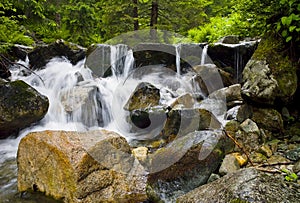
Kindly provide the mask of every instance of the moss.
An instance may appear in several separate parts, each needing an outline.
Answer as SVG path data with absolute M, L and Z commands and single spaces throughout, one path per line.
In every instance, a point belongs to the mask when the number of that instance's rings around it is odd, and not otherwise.
M 285 100 L 287 96 L 288 97 L 293 96 L 297 88 L 297 84 L 296 65 L 294 65 L 288 51 L 289 50 L 285 45 L 284 41 L 276 36 L 276 35 L 271 33 L 267 33 L 267 35 L 263 38 L 253 56 L 253 59 L 264 61 L 266 61 L 271 71 L 278 83 L 279 88 L 278 89 L 280 95 L 282 95 L 281 99 Z
M 248 201 L 237 198 L 235 199 L 230 200 L 230 203 L 250 203 Z

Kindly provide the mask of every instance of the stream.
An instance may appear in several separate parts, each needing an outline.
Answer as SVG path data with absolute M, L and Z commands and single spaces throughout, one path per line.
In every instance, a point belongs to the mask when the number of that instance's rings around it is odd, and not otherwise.
M 81 61 L 77 64 L 73 66 L 66 58 L 54 58 L 47 64 L 45 68 L 34 72 L 37 74 L 28 74 L 27 69 L 11 68 L 12 80 L 23 80 L 44 95 L 48 97 L 50 104 L 47 114 L 41 121 L 21 131 L 17 138 L 8 138 L 0 141 L 0 202 L 28 202 L 32 203 L 43 202 L 47 202 L 52 203 L 57 201 L 47 198 L 40 194 L 18 194 L 17 189 L 17 168 L 16 157 L 19 141 L 29 133 L 35 131 L 53 130 L 76 131 L 85 131 L 104 128 L 118 132 L 129 141 L 133 139 L 151 139 L 151 137 L 145 137 L 131 132 L 125 119 L 128 113 L 122 108 L 128 100 L 131 94 L 140 82 L 148 82 L 156 86 L 160 91 L 160 103 L 166 105 L 171 104 L 175 98 L 185 93 L 198 94 L 202 92 L 192 81 L 192 75 L 180 75 L 180 46 L 176 46 L 176 66 L 177 72 L 169 70 L 161 65 L 142 67 L 138 69 L 133 69 L 134 65 L 134 59 L 132 50 L 119 46 L 111 46 L 111 52 L 110 56 L 112 72 L 112 76 L 105 78 L 101 78 L 93 76 L 93 71 L 85 66 L 85 60 Z M 211 111 L 222 121 L 226 112 L 223 103 L 216 102 L 206 99 L 204 102 L 195 104 L 195 107 L 205 108 Z M 160 129 L 154 127 L 150 134 L 155 135 Z M 19 62 L 28 67 L 28 60 Z M 209 56 L 204 56 L 200 54 L 201 58 L 205 60 Z M 118 73 L 120 67 L 124 70 Z M 118 59 L 125 56 L 125 60 Z M 37 75 L 44 79 L 42 81 Z

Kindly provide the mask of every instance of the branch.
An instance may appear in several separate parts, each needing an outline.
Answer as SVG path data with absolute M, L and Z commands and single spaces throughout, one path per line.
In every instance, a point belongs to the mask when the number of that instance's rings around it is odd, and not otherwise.
M 15 65 L 20 66 L 24 68 L 30 72 L 31 73 L 37 76 L 42 82 L 45 87 L 45 85 L 44 80 L 38 75 L 33 71 L 24 65 L 19 63 L 13 62 L 2 54 L 0 54 L 0 57 L 6 62 L 11 65 Z
M 225 130 L 223 128 L 222 132 L 223 130 L 224 134 L 234 142 L 236 146 L 238 146 L 239 149 L 242 150 L 243 153 L 245 154 L 251 165 L 251 166 L 255 166 L 254 165 L 252 161 L 249 156 L 248 152 L 238 143 L 238 141 Z

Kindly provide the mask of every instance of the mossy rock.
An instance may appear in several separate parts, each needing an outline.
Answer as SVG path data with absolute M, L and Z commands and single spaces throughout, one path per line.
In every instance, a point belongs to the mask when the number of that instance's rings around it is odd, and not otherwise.
M 0 81 L 0 131 L 1 133 L 0 138 L 4 138 L 7 136 L 16 134 L 19 130 L 24 128 L 42 119 L 47 112 L 49 104 L 47 97 L 43 96 L 30 86 L 23 81 L 18 81 L 10 82 Z
M 297 87 L 297 76 L 296 72 L 297 66 L 293 63 L 286 46 L 283 40 L 274 34 L 268 32 L 263 38 L 259 44 L 257 49 L 250 60 L 265 63 L 264 65 L 271 71 L 266 75 L 266 79 L 269 79 L 269 81 L 275 80 L 276 82 L 275 88 L 271 92 L 272 95 L 265 101 L 259 101 L 259 98 L 255 99 L 249 98 L 249 99 L 259 103 L 272 104 L 278 99 L 285 103 L 289 103 L 296 91 Z M 270 86 L 266 84 L 265 89 L 261 86 L 261 90 L 257 90 L 257 94 L 252 96 L 260 95 L 258 94 Z M 254 85 L 257 85 L 256 89 L 259 89 L 260 84 L 259 78 L 254 81 Z M 250 79 L 247 79 L 243 73 L 244 77 L 244 82 L 246 82 Z

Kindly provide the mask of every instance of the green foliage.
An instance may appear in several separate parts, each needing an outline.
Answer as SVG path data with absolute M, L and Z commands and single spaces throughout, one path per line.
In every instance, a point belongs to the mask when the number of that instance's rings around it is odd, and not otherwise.
M 286 8 L 283 13 L 283 15 L 278 22 L 274 23 L 276 24 L 276 31 L 281 34 L 281 36 L 286 40 L 284 41 L 289 42 L 293 40 L 295 41 L 299 41 L 300 39 L 299 35 L 300 33 L 300 4 L 295 0 L 281 0 L 280 3 L 282 7 Z
M 285 173 L 285 180 L 291 182 L 295 182 L 299 179 L 298 178 L 297 174 L 296 174 L 285 168 L 281 170 L 283 171 L 281 172 Z
M 218 40 L 222 37 L 228 35 L 238 35 L 244 37 L 249 36 L 249 23 L 244 21 L 242 21 L 241 17 L 238 13 L 234 13 L 226 17 L 222 17 L 220 16 L 211 18 L 209 23 L 206 24 L 197 28 L 194 28 L 188 31 L 188 37 L 192 39 L 193 41 L 202 42 L 214 42 Z

